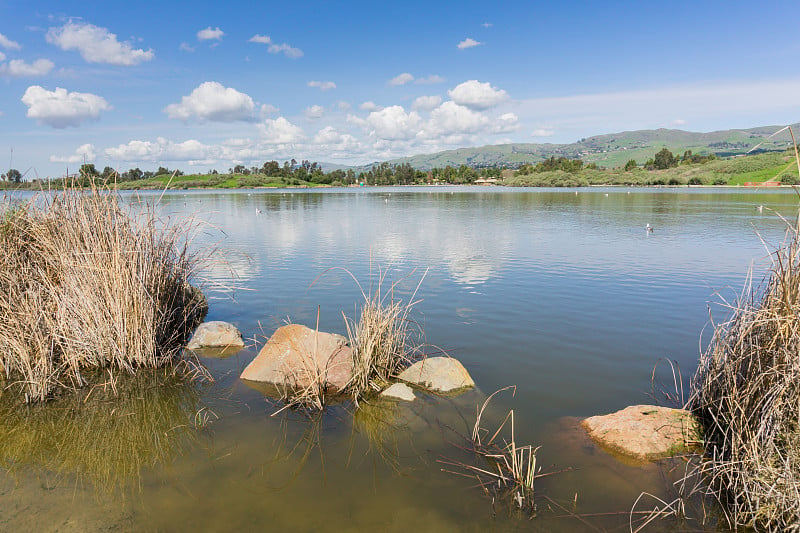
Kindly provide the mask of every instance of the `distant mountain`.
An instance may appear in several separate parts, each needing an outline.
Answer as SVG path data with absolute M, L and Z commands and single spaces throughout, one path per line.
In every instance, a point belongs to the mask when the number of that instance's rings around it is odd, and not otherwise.
M 437 167 L 468 165 L 474 167 L 508 166 L 516 167 L 524 163 L 535 163 L 552 156 L 583 160 L 588 163 L 593 162 L 603 167 L 615 167 L 624 165 L 631 158 L 642 164 L 665 146 L 677 155 L 682 155 L 687 149 L 697 154 L 714 153 L 722 157 L 746 153 L 760 143 L 759 151 L 771 151 L 784 150 L 792 144 L 788 131 L 771 138 L 767 138 L 783 126 L 764 126 L 749 129 L 716 131 L 707 133 L 692 132 L 674 129 L 640 130 L 593 136 L 570 144 L 535 143 L 491 145 L 473 148 L 464 148 L 389 160 L 389 164 L 408 163 L 416 169 L 426 170 Z M 369 169 L 372 165 L 353 167 L 357 171 Z M 798 130 L 798 125 L 793 125 L 793 129 Z

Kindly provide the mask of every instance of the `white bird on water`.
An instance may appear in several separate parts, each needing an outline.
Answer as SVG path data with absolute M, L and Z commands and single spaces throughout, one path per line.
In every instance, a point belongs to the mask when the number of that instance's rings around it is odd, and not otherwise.
M 763 212 L 763 205 L 759 205 L 757 208 L 757 209 L 759 213 Z
M 647 223 L 646 228 L 646 232 L 648 233 L 652 233 L 654 228 L 653 227 L 650 223 Z
M 262 212 L 262 210 L 258 208 L 256 208 L 256 215 L 260 215 Z

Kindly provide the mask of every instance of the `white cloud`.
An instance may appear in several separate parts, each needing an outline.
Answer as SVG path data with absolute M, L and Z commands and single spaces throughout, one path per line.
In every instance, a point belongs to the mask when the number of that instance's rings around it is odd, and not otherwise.
M 305 109 L 304 113 L 307 118 L 314 120 L 318 119 L 322 117 L 325 111 L 323 107 L 319 105 L 313 105 Z
M 310 81 L 306 84 L 310 87 L 318 88 L 323 91 L 326 91 L 337 88 L 336 83 L 329 81 L 323 81 L 313 80 L 315 81 Z
M 217 82 L 203 82 L 190 95 L 182 97 L 181 102 L 168 105 L 163 111 L 171 118 L 187 121 L 193 119 L 205 120 L 222 122 L 245 121 L 254 119 L 254 103 L 251 97 L 232 88 L 227 88 Z
M 267 119 L 260 127 L 262 135 L 263 141 L 268 144 L 292 144 L 297 143 L 304 139 L 304 134 L 301 128 L 293 124 L 283 117 L 279 117 L 276 119 Z
M 406 84 L 411 82 L 415 79 L 413 75 L 409 73 L 405 72 L 393 78 L 387 83 L 392 86 L 398 86 Z
M 298 48 L 293 47 L 286 43 L 277 44 L 273 43 L 268 46 L 268 52 L 273 54 L 277 54 L 282 53 L 287 57 L 292 59 L 296 59 L 301 57 L 305 54 Z
M 262 119 L 269 115 L 276 114 L 280 112 L 279 108 L 270 104 L 263 104 L 260 109 L 260 115 Z
M 264 44 L 269 44 L 272 42 L 270 37 L 264 35 L 256 34 L 247 41 L 250 42 Z
M 327 126 L 318 132 L 313 139 L 313 144 L 317 145 L 321 148 L 332 150 L 349 151 L 353 151 L 359 149 L 359 144 L 357 139 L 353 136 L 349 134 L 339 132 L 331 126 Z
M 130 43 L 119 43 L 116 35 L 103 28 L 87 23 L 75 23 L 71 21 L 60 28 L 50 28 L 46 35 L 47 42 L 54 44 L 63 50 L 77 50 L 86 61 L 92 63 L 104 63 L 122 66 L 132 66 L 153 59 L 154 54 L 153 50 L 134 49 Z
M 4 61 L 6 58 L 5 54 L 2 52 L 0 52 L 0 61 Z
M 380 139 L 389 140 L 400 140 L 413 138 L 418 132 L 422 123 L 420 116 L 414 111 L 408 113 L 400 106 L 395 105 L 376 111 L 371 112 L 366 119 L 366 125 L 371 129 L 370 134 Z
M 341 100 L 336 102 L 336 107 L 341 111 L 348 111 L 351 109 L 351 105 L 347 102 Z
M 179 47 L 179 50 L 189 52 L 194 52 L 195 48 L 191 46 L 187 43 L 186 42 L 182 42 Z
M 434 74 L 429 76 L 421 78 L 417 78 L 415 81 L 416 84 L 435 84 L 442 83 L 446 80 L 438 75 Z
M 220 41 L 225 34 L 218 26 L 213 30 L 210 26 L 205 29 L 198 31 L 196 35 L 198 40 L 204 41 L 209 40 L 216 40 Z
M 532 137 L 550 137 L 554 135 L 555 131 L 551 129 L 539 128 L 540 129 L 535 129 L 531 134 Z
M 442 104 L 431 112 L 430 120 L 427 126 L 426 134 L 436 136 L 457 134 L 460 133 L 475 133 L 488 126 L 490 121 L 487 117 L 480 113 L 451 101 L 447 101 Z
M 162 137 L 158 137 L 155 142 L 149 141 L 132 140 L 126 144 L 122 144 L 104 150 L 105 155 L 109 158 L 118 161 L 134 162 L 145 161 L 185 161 L 214 159 L 214 154 L 217 150 L 213 147 L 196 140 L 188 140 L 181 143 L 175 143 Z
M 430 111 L 440 105 L 442 101 L 441 97 L 437 95 L 431 96 L 421 96 L 415 99 L 411 107 L 413 111 L 414 110 Z
M 272 41 L 271 37 L 264 35 L 256 34 L 247 41 L 250 42 L 268 45 L 267 51 L 272 54 L 277 54 L 282 53 L 287 57 L 294 59 L 302 57 L 304 54 L 300 49 L 293 47 L 286 43 L 279 44 Z
M 448 91 L 448 94 L 455 103 L 475 109 L 487 109 L 496 106 L 509 98 L 505 90 L 493 88 L 488 82 L 482 83 L 475 80 L 469 80 L 458 85 L 453 89 Z
M 21 45 L 17 42 L 11 40 L 4 35 L 0 33 L 0 46 L 6 49 L 15 50 L 21 50 Z
M 49 73 L 54 67 L 54 63 L 46 59 L 37 59 L 31 64 L 27 64 L 22 60 L 16 59 L 0 65 L 0 76 L 23 77 L 43 76 Z
M 359 109 L 366 111 L 377 111 L 383 109 L 383 107 L 376 104 L 372 101 L 366 101 L 359 105 Z
M 674 119 L 671 124 L 675 126 L 682 126 L 686 124 L 687 122 L 686 120 L 680 119 Z
M 518 130 L 520 127 L 519 120 L 516 114 L 509 112 L 501 115 L 492 126 L 492 133 L 507 133 Z
M 488 22 L 484 22 L 482 25 L 482 27 L 487 28 L 492 27 L 493 24 Z
M 77 164 L 86 162 L 89 163 L 95 161 L 97 156 L 95 147 L 91 144 L 85 144 L 78 147 L 72 155 L 62 156 L 51 155 L 49 158 L 49 162 L 60 163 Z
M 53 91 L 49 91 L 38 85 L 28 87 L 21 100 L 28 108 L 26 116 L 56 128 L 65 128 L 69 126 L 77 126 L 84 121 L 98 118 L 101 112 L 113 109 L 104 98 L 90 93 L 69 92 L 65 89 L 57 88 Z
M 458 43 L 457 48 L 462 50 L 478 46 L 484 44 L 484 43 L 475 40 L 471 38 L 467 38 L 462 41 Z

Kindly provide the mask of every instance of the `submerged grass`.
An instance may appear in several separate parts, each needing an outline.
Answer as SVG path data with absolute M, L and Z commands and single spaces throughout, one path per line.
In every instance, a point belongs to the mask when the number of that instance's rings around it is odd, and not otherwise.
M 141 367 L 160 367 L 175 363 L 189 334 L 205 314 L 207 305 L 200 291 L 188 284 L 200 260 L 189 251 L 192 220 L 175 223 L 158 217 L 153 206 L 124 206 L 117 194 L 107 189 L 94 187 L 89 190 L 68 189 L 55 193 L 42 192 L 27 202 L 4 206 L 0 214 L 0 341 L 0 373 L 7 381 L 6 388 L 17 388 L 29 402 L 43 400 L 60 387 L 80 387 L 86 383 L 83 375 L 88 369 L 107 368 L 131 373 Z

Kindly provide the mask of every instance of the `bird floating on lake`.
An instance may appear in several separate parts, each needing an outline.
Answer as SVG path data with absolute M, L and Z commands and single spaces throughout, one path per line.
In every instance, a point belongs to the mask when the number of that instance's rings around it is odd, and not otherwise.
M 256 208 L 256 215 L 258 215 L 262 213 L 262 210 L 258 208 Z
M 607 193 L 605 193 L 605 197 L 608 197 L 610 195 Z
M 757 209 L 759 213 L 763 212 L 763 205 L 759 205 L 757 208 Z
M 646 232 L 648 233 L 652 233 L 654 228 L 653 227 L 650 223 L 647 223 L 646 228 Z

